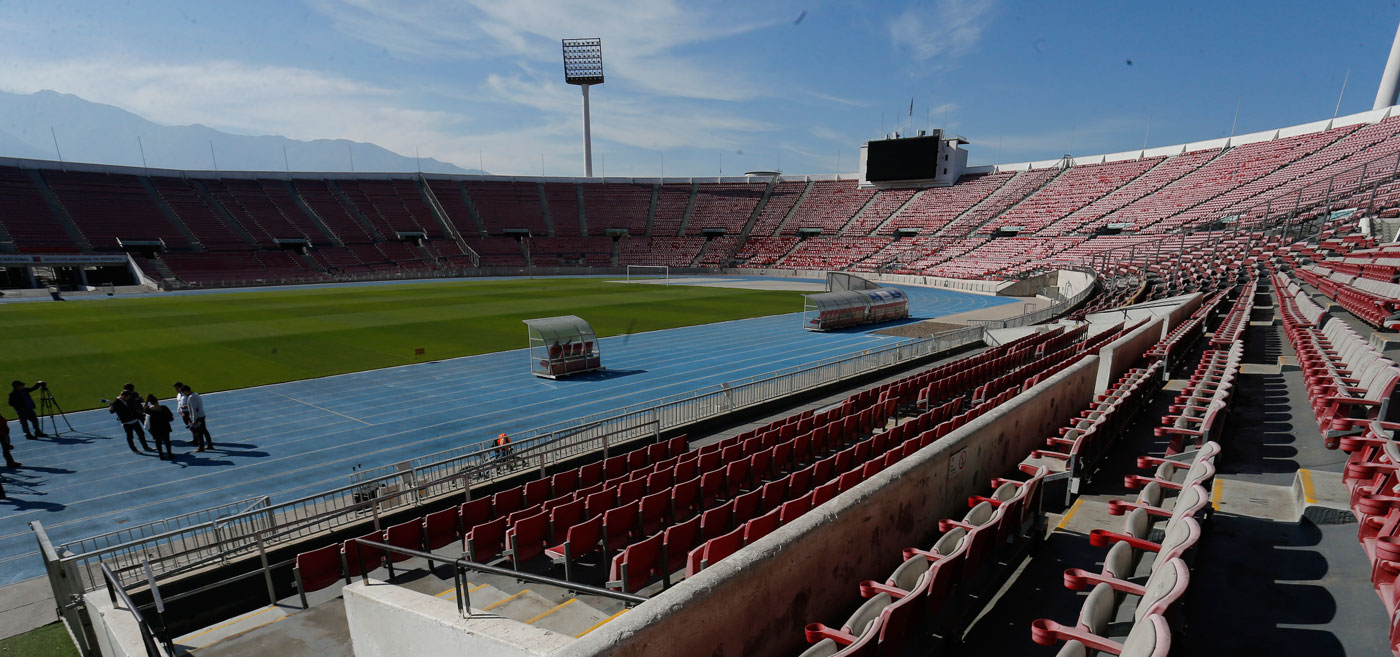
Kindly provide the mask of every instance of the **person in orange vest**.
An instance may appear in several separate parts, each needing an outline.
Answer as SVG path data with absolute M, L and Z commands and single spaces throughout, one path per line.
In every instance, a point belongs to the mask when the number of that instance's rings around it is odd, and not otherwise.
M 500 433 L 495 440 L 495 453 L 498 458 L 509 456 L 511 452 L 510 439 L 506 433 Z

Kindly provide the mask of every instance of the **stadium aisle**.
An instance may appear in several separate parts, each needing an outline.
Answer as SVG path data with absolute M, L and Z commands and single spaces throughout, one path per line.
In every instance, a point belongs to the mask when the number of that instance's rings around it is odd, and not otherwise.
M 8 498 L 0 504 L 0 586 L 43 574 L 29 522 L 39 519 L 56 544 L 192 511 L 269 494 L 277 503 L 347 484 L 352 467 L 376 467 L 487 439 L 501 432 L 512 433 L 824 359 L 843 356 L 905 340 L 860 329 L 820 334 L 801 330 L 800 312 L 608 338 L 599 341 L 607 371 L 554 382 L 529 375 L 523 349 L 204 395 L 216 448 L 211 452 L 191 455 L 186 432 L 177 431 L 174 464 L 130 453 L 116 421 L 104 410 L 69 414 L 77 433 L 36 441 L 18 440 L 16 456 L 25 468 L 5 473 Z M 1015 302 L 1011 299 L 908 286 L 913 317 L 930 318 Z

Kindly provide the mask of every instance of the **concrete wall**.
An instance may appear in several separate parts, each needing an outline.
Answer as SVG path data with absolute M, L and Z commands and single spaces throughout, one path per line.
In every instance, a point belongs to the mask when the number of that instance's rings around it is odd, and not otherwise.
M 358 581 L 342 589 L 354 655 L 358 657 L 401 657 L 405 655 L 432 657 L 487 655 L 494 657 L 537 657 L 556 651 L 572 642 L 572 638 L 516 621 L 478 612 L 470 618 L 462 618 L 455 603 L 371 579 L 367 584 Z
M 1161 325 L 1159 339 L 1164 338 L 1177 326 L 1184 321 L 1201 306 L 1204 298 L 1200 292 L 1137 304 L 1120 309 L 1090 314 L 1086 318 L 1093 323 L 1110 323 L 1122 321 L 1126 324 L 1132 324 L 1144 318 L 1162 318 L 1166 321 Z
M 856 272 L 857 276 L 881 283 L 913 285 L 927 287 L 936 287 L 983 295 L 996 295 L 1014 281 L 976 280 L 957 279 L 944 277 Z M 770 276 L 792 278 L 807 278 L 825 280 L 827 271 L 750 268 L 723 268 L 718 272 L 726 274 L 757 276 Z M 675 273 L 678 268 L 671 268 Z M 713 274 L 714 270 L 706 272 Z
M 808 621 L 839 622 L 860 603 L 856 587 L 862 579 L 883 578 L 898 564 L 903 546 L 929 546 L 936 533 L 936 519 L 965 514 L 967 495 L 990 490 L 989 478 L 1011 473 L 1023 456 L 1090 402 L 1098 363 L 1097 357 L 1090 357 L 1022 394 L 998 410 L 967 425 L 710 568 L 660 594 L 556 653 L 556 657 L 666 655 L 670 657 L 789 657 L 803 649 L 802 629 Z
M 139 626 L 131 612 L 127 609 L 114 607 L 105 589 L 84 593 L 84 601 L 94 631 L 98 651 L 104 657 L 146 657 L 146 652 Z M 162 657 L 168 654 L 157 641 L 157 649 Z
M 1159 317 L 1152 320 L 1128 334 L 1121 337 L 1099 350 L 1098 372 L 1094 389 L 1096 393 L 1103 393 L 1149 349 L 1159 340 L 1165 320 Z

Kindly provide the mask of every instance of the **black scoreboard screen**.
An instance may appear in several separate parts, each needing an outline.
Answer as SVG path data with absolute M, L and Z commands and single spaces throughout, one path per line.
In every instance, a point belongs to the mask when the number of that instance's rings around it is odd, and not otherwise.
M 932 179 L 936 177 L 939 164 L 939 148 L 942 138 L 940 132 L 936 131 L 930 136 L 868 141 L 866 169 L 866 179 L 873 182 Z

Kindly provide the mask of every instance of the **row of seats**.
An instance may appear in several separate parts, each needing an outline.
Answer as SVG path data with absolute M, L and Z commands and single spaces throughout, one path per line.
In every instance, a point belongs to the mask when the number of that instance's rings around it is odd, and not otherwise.
M 1152 346 L 1145 355 L 1148 359 L 1165 361 L 1166 369 L 1171 370 L 1178 356 L 1190 349 L 1203 334 L 1206 326 L 1206 322 L 1222 302 L 1229 291 L 1228 289 L 1209 295 L 1192 315 L 1172 329 L 1165 338 Z
M 1212 335 L 1210 343 L 1218 347 L 1223 347 L 1240 340 L 1251 319 L 1254 301 L 1258 287 L 1258 279 L 1254 278 L 1248 281 L 1240 291 L 1234 303 Z
M 510 519 L 540 508 L 558 509 L 576 501 L 586 501 L 592 493 L 619 478 L 628 479 L 630 473 L 652 474 L 658 466 L 670 461 L 677 462 L 687 453 L 685 436 L 680 437 L 563 472 L 481 498 L 369 533 L 358 538 L 414 550 L 436 550 L 460 540 L 470 542 L 474 540 L 472 532 L 483 525 L 491 525 L 475 536 L 480 542 L 483 555 L 490 552 L 487 534 L 500 526 L 502 543 Z M 376 569 L 387 558 L 388 565 L 407 559 L 401 554 L 384 555 L 380 550 L 361 545 L 352 539 L 298 554 L 295 558 L 293 571 L 304 606 L 306 593 L 330 586 L 343 577 L 346 581 L 362 572 Z M 558 513 L 564 527 L 564 515 L 581 509 L 570 507 Z
M 1220 450 L 1218 443 L 1206 442 L 1197 452 L 1174 459 L 1139 456 L 1139 465 L 1155 469 L 1153 475 L 1134 479 L 1140 490 L 1134 501 L 1112 500 L 1108 512 L 1125 516 L 1121 533 L 1097 529 L 1090 533 L 1089 542 L 1093 547 L 1108 548 L 1096 570 L 1072 568 L 1064 572 L 1064 586 L 1075 591 L 1089 590 L 1073 626 L 1044 618 L 1032 621 L 1031 638 L 1037 644 L 1051 646 L 1063 642 L 1057 657 L 1083 657 L 1108 654 L 1123 657 L 1166 657 L 1171 651 L 1173 625 L 1180 629 L 1178 602 L 1183 600 L 1190 582 L 1190 565 L 1210 510 L 1210 492 L 1215 472 L 1214 461 Z
M 1160 388 L 1162 362 L 1156 361 L 1144 367 L 1132 368 L 1125 372 L 1103 393 L 1097 396 L 1090 406 L 1058 431 L 1057 435 L 1046 438 L 1047 449 L 1035 449 L 1026 461 L 1027 466 L 1046 465 L 1054 472 L 1065 472 L 1070 480 L 1065 501 L 1077 491 L 1081 491 L 1097 470 L 1105 454 L 1132 421 L 1137 413 Z
M 1224 414 L 1234 389 L 1233 383 L 1239 371 L 1243 356 L 1243 342 L 1235 341 L 1226 349 L 1211 349 L 1204 352 L 1198 365 L 1170 406 L 1167 414 L 1161 417 L 1163 426 L 1154 428 L 1154 436 L 1169 438 L 1165 453 L 1170 456 L 1187 451 L 1189 439 L 1197 449 L 1206 440 L 1215 440 L 1224 425 Z
M 1314 265 L 1297 269 L 1298 275 L 1353 314 L 1367 323 L 1380 328 L 1392 330 L 1400 328 L 1400 283 L 1387 282 L 1331 270 L 1320 266 Z
M 972 510 L 960 521 L 939 521 L 941 536 L 930 549 L 905 549 L 905 561 L 883 582 L 862 582 L 860 594 L 868 599 L 839 626 L 808 624 L 804 635 L 813 645 L 802 657 L 901 654 L 926 650 L 930 638 L 959 635 L 958 621 L 977 608 L 964 608 L 979 596 L 964 596 L 1000 584 L 988 569 L 1014 570 L 1021 554 L 1014 546 L 1033 544 L 1041 531 L 1036 525 L 1041 505 L 1034 492 L 1059 462 L 1102 451 L 1160 386 L 1161 360 L 1129 371 L 1050 444 L 1071 451 L 1052 454 L 1038 449 L 1019 468 L 1032 477 L 1024 483 L 996 479 L 993 495 L 968 499 Z M 1148 542 L 1151 519 L 1178 513 L 1184 520 L 1173 521 L 1165 556 L 1158 559 L 1171 567 L 1148 586 L 1099 579 L 1082 571 L 1074 571 L 1074 586 L 1082 589 L 1085 581 L 1105 582 L 1110 593 L 1095 593 L 1092 631 L 1104 632 L 1111 617 L 1098 607 L 1112 600 L 1114 587 L 1136 587 L 1139 597 L 1150 588 L 1154 595 L 1181 594 L 1170 584 L 1188 579 L 1185 563 L 1175 563 L 1181 545 L 1193 544 L 1199 531 L 1193 516 L 1210 500 L 1203 488 L 1214 474 L 1213 459 L 1219 448 L 1212 442 L 1196 452 L 1192 461 L 1142 457 L 1138 465 L 1156 469 L 1152 477 L 1131 477 L 1125 484 L 1142 490 L 1135 503 L 1110 508 L 1116 516 L 1132 509 L 1126 534 L 1096 533 L 1095 545 L 1120 542 L 1109 561 L 1109 577 L 1128 578 L 1141 562 L 1151 572 L 1151 560 L 1141 556 L 1158 545 Z M 1179 402 L 1192 406 L 1197 395 L 1218 382 L 1212 356 Z M 1149 638 L 1139 636 L 1126 642 L 1136 651 L 1143 642 L 1169 643 L 1169 630 L 1154 620 Z M 1037 641 L 1050 644 L 1064 628 L 1047 621 L 1037 621 Z M 1043 356 L 1061 336 L 1055 335 L 1023 350 Z M 1093 648 L 1118 654 L 1119 645 L 1096 636 Z M 1104 332 L 1110 341 L 1140 327 L 1141 323 Z M 1088 655 L 1081 641 L 1065 649 L 1061 655 Z M 1132 655 L 1166 655 L 1152 651 L 1122 653 Z M 1089 353 L 1105 343 L 1095 339 Z M 1238 356 L 1240 345 L 1235 343 L 1231 352 Z M 1173 497 L 1182 498 L 1175 511 Z M 1035 500 L 1017 507 L 1019 500 Z
M 800 657 L 846 657 L 908 654 L 936 636 L 948 636 L 959 629 L 973 603 L 1003 579 L 1038 541 L 1044 527 L 1039 494 L 1047 471 L 1042 468 L 1028 470 L 1025 480 L 993 479 L 991 495 L 968 498 L 970 509 L 961 519 L 941 519 L 936 522 L 940 536 L 928 547 L 902 549 L 902 562 L 883 581 L 867 580 L 857 583 L 855 593 L 866 600 L 839 625 L 809 623 L 802 634 L 811 645 Z
M 1284 331 L 1297 355 L 1318 427 L 1329 447 L 1336 447 L 1341 436 L 1359 433 L 1370 419 L 1391 420 L 1400 419 L 1400 403 L 1393 403 L 1400 394 L 1400 367 L 1373 348 L 1344 321 L 1322 312 L 1306 297 L 1306 293 L 1284 273 L 1275 271 L 1273 275 L 1275 295 L 1279 302 Z
M 635 592 L 659 578 L 669 585 L 670 574 L 684 564 L 688 577 L 795 518 L 903 456 L 890 449 L 890 440 L 904 436 L 904 431 L 879 432 L 855 443 L 859 437 L 885 424 L 893 414 L 893 406 L 882 403 L 864 407 L 859 413 L 823 414 L 808 424 L 806 419 L 736 436 L 717 444 L 725 465 L 700 475 L 695 481 L 702 499 L 702 509 L 695 517 L 671 515 L 633 537 L 637 539 L 614 557 L 610 565 L 609 586 L 625 592 Z M 955 409 L 951 404 L 939 414 L 909 425 L 916 427 L 950 418 Z M 558 550 L 556 559 L 562 558 L 563 550 Z
M 1395 586 L 1400 570 L 1400 498 L 1395 494 L 1400 478 L 1400 441 L 1396 440 L 1400 424 L 1378 421 L 1367 423 L 1365 433 L 1341 438 L 1339 447 L 1349 454 L 1342 478 L 1349 492 L 1350 508 L 1359 521 L 1358 541 L 1371 565 L 1371 578 L 1373 587 L 1385 607 L 1390 622 L 1389 645 L 1392 654 L 1400 655 L 1400 606 L 1400 587 Z

